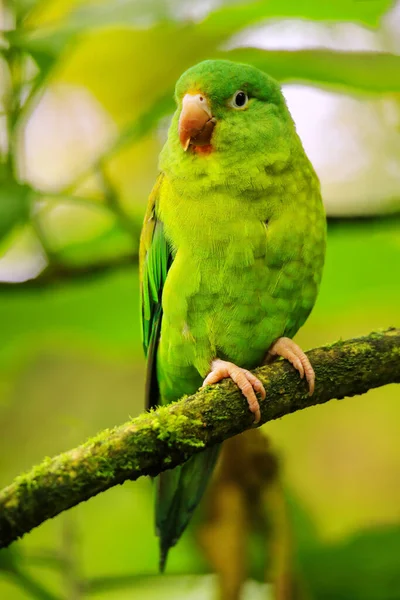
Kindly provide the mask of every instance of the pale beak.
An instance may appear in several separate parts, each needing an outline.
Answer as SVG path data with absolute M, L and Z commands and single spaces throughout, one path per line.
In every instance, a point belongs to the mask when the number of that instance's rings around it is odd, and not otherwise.
M 216 121 L 213 117 L 206 97 L 202 93 L 192 94 L 187 93 L 182 100 L 182 108 L 179 120 L 179 137 L 182 148 L 186 151 L 190 144 L 194 146 L 201 146 L 210 145 L 213 131 Z

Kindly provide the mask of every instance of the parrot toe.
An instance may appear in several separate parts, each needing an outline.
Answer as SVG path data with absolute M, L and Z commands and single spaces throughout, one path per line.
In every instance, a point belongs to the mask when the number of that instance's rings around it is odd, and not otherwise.
M 203 382 L 203 387 L 207 385 L 216 383 L 225 378 L 230 378 L 236 383 L 243 394 L 247 399 L 250 411 L 254 414 L 254 423 L 257 424 L 261 418 L 260 407 L 256 395 L 257 391 L 263 399 L 267 396 L 263 385 L 260 380 L 249 371 L 238 366 L 233 363 L 217 359 L 211 363 L 211 370 Z
M 315 386 L 315 372 L 307 356 L 299 346 L 292 340 L 286 337 L 281 337 L 272 345 L 268 352 L 269 357 L 281 356 L 283 358 L 288 360 L 299 372 L 302 379 L 305 377 L 308 383 L 310 396 L 313 394 Z

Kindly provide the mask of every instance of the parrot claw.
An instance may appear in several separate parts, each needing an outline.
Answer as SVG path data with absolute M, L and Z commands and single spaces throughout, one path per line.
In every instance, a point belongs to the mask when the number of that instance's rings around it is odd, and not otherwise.
M 217 359 L 211 363 L 211 370 L 203 382 L 203 387 L 207 385 L 216 383 L 225 378 L 230 378 L 236 383 L 248 402 L 250 411 L 255 414 L 254 423 L 256 424 L 260 421 L 261 415 L 259 403 L 256 396 L 256 392 L 260 393 L 261 398 L 265 400 L 266 393 L 263 385 L 260 380 L 249 371 L 238 366 L 233 363 Z
M 308 383 L 310 397 L 313 393 L 315 388 L 315 372 L 307 356 L 299 346 L 292 340 L 286 337 L 280 337 L 270 348 L 267 355 L 267 363 L 269 357 L 281 356 L 283 358 L 288 360 L 299 372 L 302 379 L 305 377 Z

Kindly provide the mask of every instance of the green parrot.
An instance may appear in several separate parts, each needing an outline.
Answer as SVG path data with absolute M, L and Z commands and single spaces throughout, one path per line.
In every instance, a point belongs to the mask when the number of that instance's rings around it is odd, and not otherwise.
M 326 241 L 326 223 L 318 179 L 304 151 L 278 83 L 262 71 L 247 65 L 223 60 L 207 60 L 187 70 L 177 82 L 175 94 L 177 106 L 160 159 L 160 173 L 150 197 L 142 231 L 140 253 L 143 342 L 148 364 L 146 392 L 148 408 L 169 403 L 206 385 L 231 377 L 245 396 L 256 423 L 261 419 L 257 395 L 265 397 L 264 386 L 249 370 L 279 356 L 289 360 L 307 381 L 311 395 L 314 388 L 314 371 L 306 355 L 291 339 L 306 320 L 315 302 L 322 274 Z M 168 550 L 179 540 L 204 492 L 221 449 L 215 446 L 195 455 L 184 464 L 159 475 L 156 480 L 156 530 L 160 540 L 160 570 L 164 569 Z

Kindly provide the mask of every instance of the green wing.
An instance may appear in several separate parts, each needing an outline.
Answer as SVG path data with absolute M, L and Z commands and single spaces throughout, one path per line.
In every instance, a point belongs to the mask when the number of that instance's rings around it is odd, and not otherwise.
M 141 298 L 142 340 L 145 354 L 147 358 L 146 399 L 146 405 L 148 409 L 159 403 L 159 391 L 156 373 L 156 354 L 160 336 L 162 317 L 162 294 L 168 271 L 172 262 L 172 255 L 169 244 L 165 238 L 163 224 L 157 217 L 157 204 L 160 189 L 164 175 L 160 175 L 151 193 L 143 225 L 140 244 L 140 264 Z

